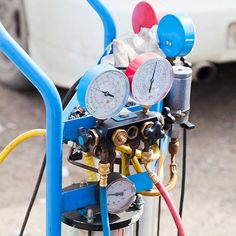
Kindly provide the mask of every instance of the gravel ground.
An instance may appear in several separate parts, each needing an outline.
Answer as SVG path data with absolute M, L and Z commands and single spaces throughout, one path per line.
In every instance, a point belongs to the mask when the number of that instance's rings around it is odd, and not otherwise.
M 192 99 L 191 122 L 196 123 L 196 129 L 189 133 L 188 152 L 187 187 L 184 215 L 184 222 L 188 236 L 236 236 L 236 215 L 235 211 L 236 203 L 236 179 L 236 88 L 236 73 L 235 64 L 221 65 L 217 80 L 207 84 L 193 84 Z M 19 230 L 42 160 L 45 144 L 43 138 L 34 138 L 19 146 L 8 158 L 0 169 L 0 236 L 15 236 Z M 0 85 L 0 108 L 1 112 L 0 119 L 0 151 L 10 140 L 28 129 L 45 127 L 45 112 L 42 100 L 36 92 L 16 92 Z M 25 234 L 35 236 L 44 235 L 45 183 L 44 179 Z M 165 236 L 176 235 L 175 228 L 166 208 L 163 203 L 161 235 Z M 67 162 L 65 165 L 63 182 L 65 186 L 79 178 L 76 168 L 69 166 L 69 177 Z M 177 204 L 179 200 L 180 184 L 176 187 L 171 194 Z M 65 94 L 65 90 L 60 90 L 61 94 Z

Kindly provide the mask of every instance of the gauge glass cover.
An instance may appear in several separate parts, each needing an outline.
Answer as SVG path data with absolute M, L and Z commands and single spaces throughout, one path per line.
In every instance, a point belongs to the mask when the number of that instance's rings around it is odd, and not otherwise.
M 153 105 L 157 103 L 165 97 L 169 91 L 172 85 L 173 81 L 173 70 L 171 65 L 167 59 L 159 57 L 161 58 L 155 58 L 148 60 L 141 65 L 137 70 L 134 75 L 131 85 L 132 95 L 137 102 L 142 105 Z
M 121 72 L 117 70 L 112 71 L 107 71 L 94 78 L 87 88 L 86 97 L 85 99 L 87 111 L 93 116 L 98 119 L 106 119 L 110 118 L 114 116 L 120 112 L 127 102 L 129 95 L 129 83 L 126 75 Z
M 107 204 L 109 213 L 114 214 L 116 214 L 124 211 L 128 209 L 135 199 L 136 190 L 134 185 L 131 181 L 126 178 L 121 178 L 114 181 L 108 185 L 107 190 Z

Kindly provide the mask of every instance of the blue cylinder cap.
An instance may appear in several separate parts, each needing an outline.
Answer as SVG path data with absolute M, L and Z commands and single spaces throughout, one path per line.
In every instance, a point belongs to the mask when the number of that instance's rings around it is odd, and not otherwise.
M 160 20 L 157 31 L 157 36 L 159 41 L 159 45 L 164 54 L 168 57 L 172 58 L 185 56 L 190 53 L 194 45 L 195 39 L 195 28 L 191 18 L 184 14 L 167 14 Z

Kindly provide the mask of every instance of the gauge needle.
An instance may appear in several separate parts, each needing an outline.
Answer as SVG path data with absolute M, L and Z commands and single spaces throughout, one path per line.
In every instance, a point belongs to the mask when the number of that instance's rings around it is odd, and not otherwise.
M 106 195 L 110 196 L 123 196 L 125 194 L 122 192 L 117 192 L 119 193 L 109 194 Z
M 101 92 L 106 96 L 109 96 L 114 98 L 114 95 L 111 94 L 107 91 L 103 91 L 99 89 L 95 89 Z
M 150 82 L 149 93 L 151 93 L 152 86 L 154 81 L 154 77 L 157 65 L 157 61 L 155 64 L 155 66 L 153 71 L 152 78 L 151 77 Z

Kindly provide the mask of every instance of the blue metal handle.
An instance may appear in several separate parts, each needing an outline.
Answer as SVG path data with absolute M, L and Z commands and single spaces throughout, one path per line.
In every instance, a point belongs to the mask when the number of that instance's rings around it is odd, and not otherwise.
M 46 75 L 32 60 L 27 54 L 12 38 L 7 32 L 0 22 L 0 49 L 18 68 L 32 83 L 38 90 L 43 98 L 46 109 L 46 127 L 47 131 L 46 144 L 46 154 L 47 158 L 46 173 L 47 174 L 46 181 L 46 219 L 47 223 L 46 236 L 61 236 L 61 211 L 62 171 L 62 107 L 60 97 L 56 88 Z
M 90 4 L 100 17 L 103 23 L 104 29 L 104 50 L 106 49 L 111 42 L 115 39 L 117 34 L 116 27 L 114 20 L 112 16 L 106 7 L 98 0 L 87 0 L 89 4 Z

